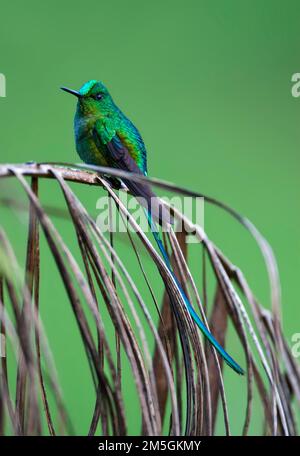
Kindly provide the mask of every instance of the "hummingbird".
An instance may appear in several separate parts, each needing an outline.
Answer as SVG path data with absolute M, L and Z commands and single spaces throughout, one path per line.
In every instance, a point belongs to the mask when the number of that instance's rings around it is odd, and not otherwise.
M 138 130 L 115 103 L 106 86 L 101 81 L 89 80 L 78 91 L 61 86 L 62 90 L 73 95 L 78 99 L 74 122 L 75 141 L 77 153 L 84 162 L 91 165 L 114 168 L 147 177 L 147 151 L 143 140 Z M 147 181 L 139 182 L 126 178 L 118 179 L 108 178 L 112 186 L 119 188 L 122 184 L 126 186 L 130 192 L 144 206 L 150 227 L 166 265 L 176 284 L 191 316 L 204 335 L 231 368 L 239 374 L 243 375 L 244 371 L 216 340 L 207 327 L 202 321 L 189 301 L 172 268 L 171 263 L 160 236 L 159 232 L 156 228 L 156 222 L 163 226 L 173 223 L 169 212 L 152 190 Z

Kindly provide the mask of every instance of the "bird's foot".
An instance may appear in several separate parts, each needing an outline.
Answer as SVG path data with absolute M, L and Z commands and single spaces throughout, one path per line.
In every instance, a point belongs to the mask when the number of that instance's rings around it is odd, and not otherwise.
M 117 178 L 110 176 L 103 176 L 103 177 L 107 183 L 108 182 L 111 187 L 116 190 L 119 190 L 124 188 L 124 184 Z

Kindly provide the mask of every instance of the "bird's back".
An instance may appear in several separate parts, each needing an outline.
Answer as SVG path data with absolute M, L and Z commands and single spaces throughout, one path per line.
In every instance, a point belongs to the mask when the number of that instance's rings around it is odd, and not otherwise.
M 133 158 L 144 175 L 147 175 L 147 154 L 145 145 L 143 140 L 138 130 L 130 120 L 120 111 L 120 120 L 117 132 L 122 142 L 126 147 Z

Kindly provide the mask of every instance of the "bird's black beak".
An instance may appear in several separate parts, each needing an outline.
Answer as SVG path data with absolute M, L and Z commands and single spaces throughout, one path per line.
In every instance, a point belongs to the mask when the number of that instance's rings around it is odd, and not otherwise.
M 76 91 L 65 87 L 61 87 L 61 91 L 62 90 L 75 96 L 78 98 L 82 97 L 81 96 L 81 94 L 80 93 Z

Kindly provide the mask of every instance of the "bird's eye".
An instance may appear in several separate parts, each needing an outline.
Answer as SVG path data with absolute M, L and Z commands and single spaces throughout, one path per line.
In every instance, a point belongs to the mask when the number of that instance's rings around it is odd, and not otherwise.
M 95 95 L 95 99 L 99 101 L 100 100 L 103 98 L 103 94 L 101 93 L 97 93 L 99 94 Z

